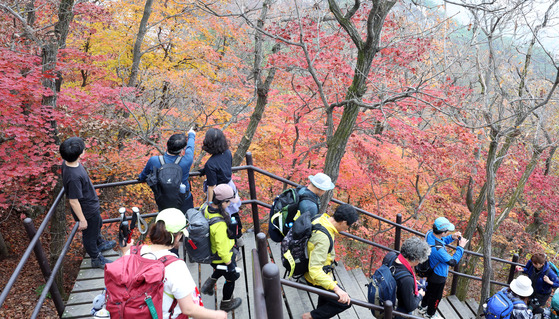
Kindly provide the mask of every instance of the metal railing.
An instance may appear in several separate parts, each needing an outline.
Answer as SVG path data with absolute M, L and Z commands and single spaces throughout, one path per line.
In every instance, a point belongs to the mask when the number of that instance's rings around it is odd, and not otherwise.
M 267 254 L 267 245 L 264 234 L 260 232 L 259 205 L 268 209 L 272 206 L 257 199 L 255 173 L 274 179 L 291 186 L 300 186 L 299 184 L 273 174 L 254 166 L 251 154 L 247 152 L 246 159 L 247 166 L 234 167 L 233 171 L 247 170 L 250 199 L 242 201 L 243 205 L 250 205 L 251 209 L 257 246 L 256 251 L 252 251 L 253 264 L 255 311 L 257 318 L 280 319 L 284 314 L 276 308 L 282 306 L 280 284 L 297 288 L 321 295 L 328 298 L 339 298 L 334 293 L 279 278 L 279 270 L 275 264 L 269 262 Z M 31 238 L 28 246 L 0 295 L 0 307 L 3 305 L 18 277 L 33 251 L 34 251 L 41 266 L 46 283 L 33 312 L 32 319 L 37 317 L 49 291 L 60 317 L 64 311 L 64 303 L 53 285 L 55 277 L 61 266 L 64 258 L 77 232 L 78 227 L 77 223 L 73 226 L 61 253 L 50 273 L 48 263 L 45 256 L 41 254 L 42 246 L 40 242 L 40 238 L 62 199 L 64 192 L 63 188 L 57 196 L 36 232 L 29 219 L 25 222 L 31 225 L 28 233 Z M 424 234 L 408 227 L 401 225 L 401 215 L 397 214 L 395 222 L 356 207 L 357 212 L 371 217 L 394 227 L 395 232 L 393 249 L 349 233 L 342 232 L 341 234 L 358 241 L 388 251 L 399 251 L 401 236 L 401 231 L 404 230 L 415 235 L 424 236 Z M 392 307 L 387 305 L 383 308 L 363 301 L 351 299 L 352 304 L 372 309 L 385 311 L 385 317 L 389 318 L 394 314 L 408 318 L 417 318 L 407 314 L 395 312 Z M 98 189 L 124 186 L 142 183 L 136 180 L 94 185 Z M 455 275 L 454 280 L 460 276 L 481 281 L 480 277 L 465 274 L 460 272 L 460 266 L 456 266 L 451 272 Z M 518 254 L 510 261 L 494 257 L 490 258 L 495 261 L 512 265 L 518 265 Z M 103 224 L 119 222 L 120 218 L 104 219 Z M 483 255 L 466 249 L 464 253 L 484 258 Z M 514 273 L 514 267 L 511 267 L 508 283 L 512 280 Z M 156 213 L 142 215 L 143 219 L 158 215 Z M 504 286 L 508 284 L 492 280 L 491 283 Z M 453 279 L 451 291 L 456 291 L 456 283 Z M 338 204 L 344 204 L 341 200 L 333 199 L 331 201 Z M 198 176 L 199 172 L 191 172 L 189 176 Z

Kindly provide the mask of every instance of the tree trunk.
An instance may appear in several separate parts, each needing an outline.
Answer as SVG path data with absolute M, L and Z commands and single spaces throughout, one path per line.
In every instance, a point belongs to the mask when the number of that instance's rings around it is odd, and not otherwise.
M 58 15 L 59 19 L 58 23 L 55 26 L 55 32 L 58 36 L 58 40 L 59 48 L 63 50 L 66 46 L 66 41 L 69 31 L 69 26 L 73 19 L 74 15 L 72 9 L 74 5 L 74 0 L 63 0 L 60 2 Z
M 510 212 L 514 207 L 523 192 L 529 178 L 538 164 L 544 149 L 534 146 L 534 151 L 530 160 L 514 189 L 515 189 L 504 209 L 494 223 L 494 231 L 498 229 L 500 225 L 508 216 Z M 467 293 L 470 280 L 461 276 L 458 282 L 456 295 L 460 300 L 464 300 L 468 297 Z M 474 274 L 474 272 L 477 268 L 478 257 L 474 256 L 468 256 L 469 260 L 467 268 L 463 270 L 467 274 Z M 498 168 L 500 161 L 496 161 L 495 172 Z M 479 250 L 479 246 L 475 248 L 471 250 Z M 485 183 L 484 189 L 488 186 Z M 482 239 L 485 243 L 485 238 Z M 465 238 L 471 238 L 465 236 Z
M 148 21 L 152 12 L 152 8 L 153 0 L 146 0 L 143 15 L 139 28 L 135 42 L 133 50 L 133 57 L 129 80 L 127 84 L 128 87 L 132 87 L 136 86 L 137 78 L 142 55 L 141 48 L 145 34 L 147 33 L 147 29 Z
M 276 69 L 274 66 L 268 71 L 268 75 L 263 83 L 261 76 L 262 69 L 261 69 L 263 57 L 262 47 L 263 41 L 263 35 L 258 31 L 255 32 L 255 57 L 253 73 L 255 78 L 256 86 L 256 92 L 257 98 L 256 105 L 250 119 L 249 123 L 233 157 L 232 166 L 238 166 L 242 161 L 251 144 L 252 140 L 266 108 L 269 91 L 270 87 L 275 75 Z M 262 11 L 257 23 L 258 30 L 263 30 L 269 6 L 271 1 L 267 0 L 263 4 Z M 272 48 L 273 54 L 279 50 L 279 45 L 277 44 Z
M 486 209 L 487 181 L 482 186 L 479 192 L 472 210 L 466 229 L 463 234 L 464 238 L 472 239 L 478 226 L 478 221 L 481 214 Z M 513 137 L 507 137 L 506 141 L 499 151 L 495 165 L 495 171 L 497 171 L 502 163 L 511 146 L 516 139 Z M 465 300 L 468 296 L 468 292 L 470 280 L 464 277 L 459 277 L 457 284 L 457 289 L 456 296 L 461 300 Z M 464 273 L 473 274 L 476 268 L 477 258 L 472 256 Z M 464 249 L 469 249 L 470 242 Z M 473 203 L 467 203 L 469 208 Z
M 366 81 L 370 71 L 372 61 L 378 51 L 378 45 L 380 41 L 380 35 L 385 19 L 387 15 L 394 5 L 395 1 L 378 0 L 372 2 L 372 7 L 367 20 L 367 38 L 364 43 L 351 21 L 351 16 L 349 12 L 345 15 L 343 15 L 335 0 L 329 0 L 329 6 L 336 19 L 352 39 L 358 50 L 356 66 L 354 72 L 354 77 L 351 85 L 346 92 L 345 100 L 349 101 L 353 100 L 360 101 L 367 90 Z M 344 107 L 340 123 L 331 137 L 327 142 L 328 149 L 325 160 L 324 173 L 331 177 L 332 181 L 335 183 L 339 175 L 339 168 L 350 136 L 353 131 L 358 114 L 360 110 L 358 105 L 353 102 L 349 102 Z M 326 195 L 321 198 L 321 212 L 325 211 L 332 196 L 332 191 L 328 191 Z M 358 8 L 360 2 L 356 1 L 354 9 Z
M 7 257 L 9 253 L 8 250 L 7 246 L 4 240 L 2 233 L 0 231 L 0 260 L 2 260 Z
M 497 166 L 496 163 L 496 157 L 499 137 L 498 134 L 500 133 L 492 128 L 491 135 L 491 140 L 487 157 L 486 168 L 486 182 L 487 186 L 486 190 L 487 204 L 487 219 L 485 229 L 483 236 L 483 242 L 484 270 L 482 278 L 481 300 L 486 300 L 490 293 L 490 281 L 493 277 L 493 272 L 491 260 L 492 254 L 492 243 L 491 239 L 494 229 L 495 212 L 496 208 L 495 199 L 495 186 Z M 478 310 L 478 314 L 483 313 L 483 302 L 480 302 Z
M 56 71 L 57 57 L 60 48 L 66 48 L 66 40 L 69 33 L 69 28 L 74 16 L 72 9 L 74 4 L 74 0 L 62 0 L 59 5 L 58 21 L 55 26 L 55 32 L 58 36 L 58 39 L 52 39 L 43 45 L 42 52 L 42 57 L 43 73 L 47 73 L 57 74 L 54 78 L 47 77 L 43 79 L 42 85 L 52 93 L 48 96 L 43 96 L 43 105 L 46 109 L 47 114 L 57 107 L 57 102 L 58 92 L 60 91 L 63 79 L 60 73 Z M 51 220 L 50 233 L 51 231 L 50 254 L 50 265 L 54 265 L 65 243 L 67 226 L 63 206 L 59 205 L 59 207 Z M 56 145 L 60 144 L 58 129 L 56 121 L 50 121 L 51 129 L 51 135 Z M 57 273 L 55 281 L 63 296 L 64 295 L 63 268 Z M 54 190 L 61 190 L 60 180 Z M 55 166 L 51 169 L 58 172 L 58 166 Z

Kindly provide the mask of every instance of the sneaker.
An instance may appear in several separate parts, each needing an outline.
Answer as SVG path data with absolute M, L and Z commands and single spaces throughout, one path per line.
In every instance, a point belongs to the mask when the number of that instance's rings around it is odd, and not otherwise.
M 201 288 L 200 291 L 200 293 L 211 296 L 214 294 L 214 290 L 217 279 L 215 279 L 211 277 L 209 277 L 204 283 Z
M 239 307 L 242 303 L 242 299 L 240 298 L 232 298 L 228 300 L 222 300 L 220 304 L 220 310 L 222 310 L 228 312 L 233 310 Z
M 422 314 L 422 316 L 426 314 L 428 306 L 427 308 L 427 306 L 423 307 L 420 305 L 418 305 L 417 311 L 421 316 Z
M 112 261 L 104 257 L 103 255 L 99 254 L 100 255 L 96 258 L 92 258 L 91 261 L 91 266 L 94 268 L 104 268 L 105 264 L 110 263 L 112 263 Z
M 98 249 L 101 251 L 105 251 L 113 249 L 116 245 L 116 241 L 112 240 L 108 241 L 103 241 L 99 246 L 98 244 Z
M 236 244 L 239 248 L 240 247 L 244 246 L 244 241 L 242 237 L 240 237 L 236 239 Z
M 435 313 L 435 314 L 431 316 L 427 314 L 424 315 L 424 318 L 429 319 L 445 319 L 442 317 L 437 313 Z

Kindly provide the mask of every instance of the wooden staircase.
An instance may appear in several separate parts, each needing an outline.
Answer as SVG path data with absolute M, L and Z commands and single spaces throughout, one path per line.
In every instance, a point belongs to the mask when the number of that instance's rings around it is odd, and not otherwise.
M 72 292 L 67 302 L 63 318 L 91 318 L 92 299 L 104 289 L 103 269 L 91 268 L 90 258 L 85 258 L 82 263 L 80 271 Z M 251 250 L 256 247 L 253 233 L 247 232 L 243 237 L 245 245 L 243 251 L 242 257 L 238 264 L 243 270 L 240 278 L 236 283 L 235 296 L 243 299 L 242 306 L 229 314 L 228 318 L 247 319 L 260 319 L 255 317 L 253 305 Z M 311 311 L 317 305 L 318 295 L 283 285 L 283 318 L 301 318 L 302 314 Z M 367 278 L 362 269 L 347 270 L 341 262 L 333 271 L 340 286 L 349 294 L 351 298 L 366 301 L 367 297 Z M 449 296 L 441 301 L 438 311 L 440 316 L 446 319 L 474 319 L 478 304 L 472 298 L 464 302 L 460 302 L 456 296 Z M 196 283 L 199 288 L 212 273 L 212 266 L 186 262 Z M 370 310 L 359 306 L 353 306 L 334 318 L 347 319 L 373 318 Z M 202 295 L 205 308 L 218 309 L 221 298 L 221 293 L 224 280 L 223 277 L 218 280 L 216 292 L 213 296 Z M 270 256 L 272 260 L 280 261 L 280 244 L 269 240 Z M 113 261 L 120 256 L 114 251 L 103 254 Z M 280 275 L 283 275 L 283 268 L 280 264 Z

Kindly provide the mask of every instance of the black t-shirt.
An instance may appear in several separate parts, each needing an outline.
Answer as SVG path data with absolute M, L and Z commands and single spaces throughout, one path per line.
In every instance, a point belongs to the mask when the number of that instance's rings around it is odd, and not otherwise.
M 224 152 L 219 154 L 215 154 L 211 156 L 205 164 L 204 169 L 207 181 L 207 186 L 215 186 L 221 184 L 227 184 L 231 180 L 232 172 L 231 168 L 232 166 L 232 155 L 229 149 Z
M 76 167 L 67 166 L 65 162 L 62 163 L 62 176 L 64 189 L 68 199 L 78 199 L 83 213 L 86 218 L 93 216 L 100 213 L 100 207 L 98 197 L 91 181 L 85 169 L 81 163 Z M 72 209 L 73 216 L 77 221 L 77 217 Z

